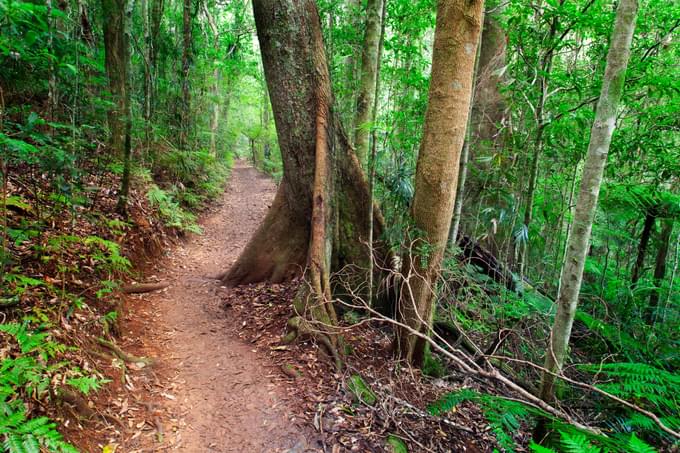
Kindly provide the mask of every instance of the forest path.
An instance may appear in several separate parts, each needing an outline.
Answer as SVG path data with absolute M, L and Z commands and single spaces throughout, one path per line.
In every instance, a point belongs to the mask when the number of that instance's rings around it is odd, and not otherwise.
M 204 231 L 169 251 L 167 258 L 160 263 L 156 278 L 172 283 L 167 290 L 145 295 L 129 304 L 129 320 L 144 346 L 142 352 L 158 358 L 159 363 L 153 367 L 159 377 L 151 393 L 152 405 L 164 432 L 164 441 L 160 444 L 148 438 L 154 445 L 139 445 L 141 451 L 176 451 L 190 453 L 213 452 L 290 452 L 301 453 L 308 448 L 300 429 L 296 428 L 286 400 L 285 389 L 276 379 L 279 373 L 261 356 L 234 334 L 236 320 L 230 320 L 221 306 L 221 293 L 228 291 L 211 277 L 228 268 L 237 257 L 264 216 L 274 196 L 276 188 L 272 180 L 245 163 L 236 161 L 228 187 L 219 206 L 205 215 L 201 224 Z

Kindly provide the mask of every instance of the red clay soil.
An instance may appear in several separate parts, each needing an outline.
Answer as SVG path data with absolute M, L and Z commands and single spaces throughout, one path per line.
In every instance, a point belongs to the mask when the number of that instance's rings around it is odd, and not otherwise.
M 221 293 L 227 292 L 214 277 L 234 262 L 263 217 L 275 193 L 275 185 L 272 180 L 243 163 L 237 162 L 221 204 L 205 215 L 202 224 L 203 234 L 191 238 L 168 252 L 157 266 L 154 275 L 147 275 L 147 281 L 161 281 L 171 283 L 165 290 L 128 298 L 124 347 L 135 354 L 156 358 L 153 366 L 131 371 L 127 387 L 133 387 L 133 397 L 142 416 L 127 420 L 127 435 L 118 449 L 128 453 L 145 451 L 211 452 L 294 452 L 315 451 L 302 421 L 296 414 L 296 404 L 287 397 L 280 368 L 276 368 L 260 353 L 235 335 L 234 320 L 228 318 L 221 306 Z M 114 405 L 124 405 L 120 400 Z

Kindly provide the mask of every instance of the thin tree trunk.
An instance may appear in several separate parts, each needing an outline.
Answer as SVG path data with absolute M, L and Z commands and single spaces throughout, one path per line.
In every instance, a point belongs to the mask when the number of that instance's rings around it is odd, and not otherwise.
M 373 301 L 374 273 L 373 250 L 373 245 L 374 239 L 373 235 L 374 221 L 373 211 L 374 199 L 374 186 L 376 167 L 377 143 L 377 134 L 375 126 L 371 132 L 371 152 L 368 164 L 368 170 L 369 206 L 367 215 L 369 220 L 368 227 L 368 243 L 369 253 L 368 270 L 367 274 L 368 278 L 368 291 L 367 302 L 372 305 Z M 379 39 L 377 61 L 377 66 L 375 84 L 375 92 L 371 122 L 375 124 L 377 116 L 377 110 L 380 93 L 380 80 L 381 64 L 384 42 L 385 28 L 386 0 L 382 2 L 380 38 Z
M 192 56 L 191 45 L 192 47 L 192 0 L 183 0 L 183 35 L 182 70 L 182 80 L 181 84 L 182 96 L 181 111 L 180 118 L 181 118 L 179 147 L 183 150 L 187 149 L 191 126 L 191 115 L 190 110 L 191 106 L 190 91 L 190 72 Z
M 540 392 L 541 398 L 548 403 L 554 400 L 555 373 L 560 373 L 565 362 L 572 327 L 577 307 L 579 293 L 600 189 L 612 135 L 615 128 L 617 106 L 622 95 L 633 33 L 638 9 L 637 0 L 621 0 L 618 4 L 615 23 L 607 58 L 607 62 L 594 122 L 591 131 L 589 147 L 575 211 L 574 225 L 569 240 L 560 281 L 560 288 L 556 303 L 557 310 L 552 328 L 544 366 L 547 371 L 543 373 Z
M 54 21 L 52 13 L 53 9 L 52 0 L 46 0 L 48 37 L 47 42 L 47 49 L 49 54 L 48 77 L 48 104 L 49 120 L 54 121 L 58 104 L 57 93 L 57 87 L 55 66 L 54 64 L 55 60 L 53 40 L 54 40 Z
M 153 86 L 151 61 L 152 47 L 150 20 L 150 12 L 148 0 L 141 0 L 142 18 L 144 39 L 146 50 L 144 57 L 145 61 L 144 68 L 144 119 L 145 123 L 144 132 L 144 150 L 146 155 L 148 155 L 151 138 L 151 109 Z
M 631 272 L 631 288 L 633 289 L 636 287 L 642 272 L 649 242 L 656 220 L 656 216 L 650 211 L 648 211 L 645 216 L 644 225 L 641 234 L 638 249 L 637 257 Z
M 211 87 L 212 101 L 212 107 L 210 127 L 210 151 L 213 156 L 217 156 L 217 132 L 219 124 L 219 114 L 220 110 L 219 93 L 220 70 L 218 64 L 217 55 L 213 60 L 213 78 Z M 213 35 L 213 51 L 217 52 L 219 48 L 219 30 L 215 21 L 209 10 L 207 5 L 203 2 L 204 13 L 210 28 Z
M 438 2 L 428 106 L 425 118 L 423 136 L 417 163 L 415 189 L 412 210 L 415 229 L 422 234 L 421 245 L 427 249 L 426 255 L 417 256 L 405 263 L 408 271 L 412 268 L 415 272 L 410 275 L 401 292 L 399 303 L 399 319 L 414 330 L 429 334 L 434 310 L 434 292 L 444 251 L 446 247 L 453 212 L 461 151 L 463 145 L 472 92 L 472 83 L 477 45 L 482 26 L 484 0 L 441 0 Z M 398 354 L 410 363 L 420 367 L 423 363 L 426 342 L 404 329 L 398 329 L 396 343 Z
M 121 179 L 121 186 L 117 206 L 117 211 L 122 214 L 127 214 L 127 206 L 129 194 L 132 152 L 132 144 L 131 140 L 132 126 L 131 96 L 130 71 L 130 50 L 129 43 L 131 42 L 130 31 L 130 27 L 134 0 L 123 0 L 123 25 L 122 29 L 123 33 L 123 78 L 123 106 L 124 116 L 123 120 L 125 125 L 124 136 L 123 163 L 123 173 Z
M 652 324 L 656 321 L 661 289 L 666 272 L 666 262 L 670 244 L 670 239 L 673 228 L 673 219 L 665 219 L 661 231 L 659 239 L 659 246 L 656 258 L 654 276 L 654 288 L 650 294 L 649 305 L 646 315 L 646 320 L 648 324 Z
M 532 157 L 530 162 L 529 177 L 529 181 L 526 193 L 526 202 L 523 223 L 523 227 L 525 230 L 525 242 L 521 245 L 520 262 L 520 273 L 523 278 L 525 272 L 529 242 L 529 229 L 533 216 L 533 207 L 539 170 L 540 156 L 542 155 L 544 130 L 547 125 L 544 112 L 548 93 L 549 80 L 554 53 L 554 43 L 557 33 L 559 21 L 559 16 L 556 14 L 551 23 L 547 39 L 548 49 L 545 54 L 541 56 L 540 65 L 538 69 L 539 76 L 538 80 L 540 92 L 535 112 L 537 128 Z M 560 0 L 559 4 L 561 7 L 565 0 Z
M 374 100 L 376 93 L 376 82 L 379 63 L 378 59 L 382 17 L 383 0 L 367 0 L 365 34 L 362 51 L 361 78 L 357 100 L 356 117 L 354 124 L 355 128 L 354 135 L 354 144 L 357 156 L 363 167 L 366 168 L 369 145 L 370 130 L 368 126 L 373 118 Z

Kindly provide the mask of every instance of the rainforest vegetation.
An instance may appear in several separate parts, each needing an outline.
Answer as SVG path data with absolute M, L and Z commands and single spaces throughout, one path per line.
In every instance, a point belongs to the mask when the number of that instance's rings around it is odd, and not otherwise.
M 440 393 L 420 409 L 430 418 L 445 418 L 467 403 L 479 408 L 495 440 L 482 451 L 631 452 L 677 451 L 680 431 L 680 2 L 665 0 L 252 0 L 0 0 L 0 450 L 14 453 L 82 451 L 63 404 L 74 406 L 81 416 L 90 416 L 93 396 L 116 383 L 93 364 L 92 355 L 113 354 L 125 366 L 130 356 L 118 346 L 127 294 L 155 290 L 123 282 L 143 280 L 143 266 L 173 243 L 202 235 L 199 215 L 222 197 L 235 158 L 245 161 L 277 182 L 276 196 L 236 261 L 214 271 L 222 287 L 295 284 L 280 344 L 310 341 L 333 370 L 323 379 L 334 380 L 353 354 L 352 326 L 368 325 L 389 335 L 387 350 L 393 373 L 416 373 L 421 383 L 476 381 Z M 389 436 L 382 444 L 387 451 L 429 451 L 422 440 Z M 370 382 L 353 373 L 351 390 L 362 404 L 376 405 Z

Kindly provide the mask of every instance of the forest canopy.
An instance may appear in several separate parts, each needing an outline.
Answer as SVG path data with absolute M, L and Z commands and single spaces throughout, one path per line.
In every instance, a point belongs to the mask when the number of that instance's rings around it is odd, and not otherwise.
M 459 384 L 471 376 L 485 385 L 443 392 L 421 411 L 443 419 L 468 401 L 480 408 L 494 435 L 494 447 L 507 451 L 675 451 L 680 431 L 680 74 L 680 3 L 666 0 L 252 0 L 0 0 L 0 219 L 3 245 L 0 255 L 0 451 L 79 451 L 58 419 L 58 402 L 79 400 L 108 385 L 111 379 L 89 365 L 83 353 L 95 343 L 114 354 L 126 285 L 144 259 L 163 250 L 166 239 L 202 234 L 198 215 L 224 193 L 234 158 L 244 160 L 277 182 L 277 192 L 260 225 L 235 263 L 215 271 L 222 286 L 295 283 L 282 343 L 312 340 L 337 371 L 352 358 L 352 328 L 366 324 L 390 332 L 389 358 L 396 370 L 417 369 L 426 384 L 438 379 Z M 407 451 L 386 439 L 394 452 Z M 77 335 L 63 333 L 77 323 Z

